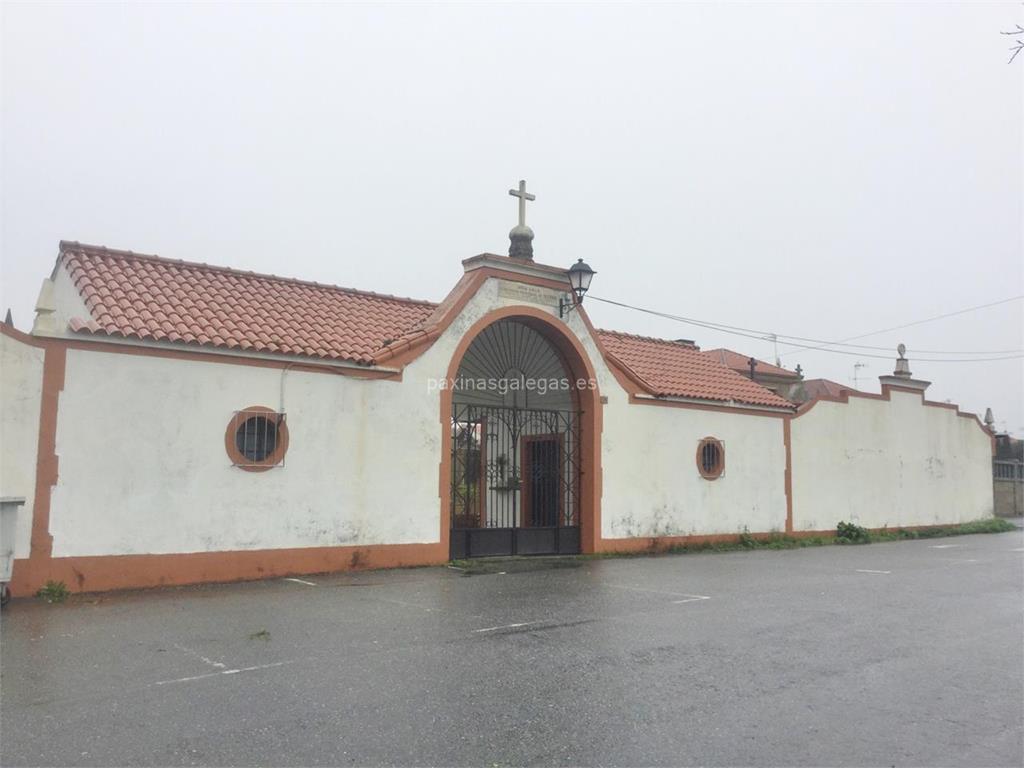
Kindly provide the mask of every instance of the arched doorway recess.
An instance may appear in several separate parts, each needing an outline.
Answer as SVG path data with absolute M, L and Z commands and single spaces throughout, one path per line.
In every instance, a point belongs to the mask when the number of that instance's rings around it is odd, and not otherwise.
M 594 460 L 599 427 L 597 408 L 599 400 L 592 370 L 578 342 L 537 310 L 508 308 L 496 312 L 473 327 L 453 357 L 449 385 L 441 408 L 447 458 L 442 464 L 443 523 L 447 517 L 450 557 L 455 558 L 504 555 L 563 554 L 593 551 L 597 496 Z

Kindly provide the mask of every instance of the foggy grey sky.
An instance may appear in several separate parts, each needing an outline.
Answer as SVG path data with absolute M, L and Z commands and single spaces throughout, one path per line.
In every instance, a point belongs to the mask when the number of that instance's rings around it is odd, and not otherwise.
M 517 206 L 506 190 L 522 177 L 539 199 L 528 208 L 538 262 L 567 266 L 581 256 L 597 271 L 592 294 L 680 315 L 824 340 L 842 338 L 1024 293 L 1022 213 L 1024 59 L 1007 66 L 1009 40 L 999 35 L 1024 17 L 1020 3 L 943 5 L 123 5 L 5 5 L 2 11 L 2 305 L 12 307 L 17 327 L 28 329 L 40 283 L 51 270 L 60 238 L 439 301 L 461 275 L 460 260 L 483 251 L 505 253 Z M 991 405 L 999 427 L 1024 434 L 1024 364 L 1019 360 L 970 364 L 915 363 L 916 350 L 1018 350 L 1024 347 L 1024 302 L 1018 302 L 863 340 L 890 347 L 905 341 L 915 375 L 934 382 L 928 396 L 978 412 Z M 599 327 L 694 340 L 772 359 L 772 346 L 592 302 L 587 309 Z M 798 351 L 783 355 L 783 364 L 850 384 L 855 361 L 864 362 L 862 388 L 877 391 L 877 375 L 892 371 L 892 359 Z

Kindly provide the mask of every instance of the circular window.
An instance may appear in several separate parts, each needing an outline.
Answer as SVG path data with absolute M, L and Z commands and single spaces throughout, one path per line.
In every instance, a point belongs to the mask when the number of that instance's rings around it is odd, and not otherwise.
M 698 469 L 702 477 L 711 480 L 719 478 L 724 470 L 724 446 L 721 441 L 711 437 L 706 437 L 699 442 L 696 458 Z
M 227 428 L 225 436 L 225 446 L 233 465 L 252 471 L 262 471 L 281 464 L 288 445 L 288 433 L 284 414 L 276 412 L 264 407 L 254 406 L 235 413 Z

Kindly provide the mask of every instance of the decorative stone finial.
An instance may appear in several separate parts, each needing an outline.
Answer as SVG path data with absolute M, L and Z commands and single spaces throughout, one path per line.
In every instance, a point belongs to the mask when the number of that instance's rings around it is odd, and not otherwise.
M 896 387 L 900 389 L 906 389 L 917 390 L 923 393 L 930 385 L 930 382 L 913 378 L 909 365 L 909 361 L 906 357 L 906 346 L 901 342 L 897 347 L 898 357 L 893 375 L 884 375 L 879 377 L 884 395 L 887 387 Z
M 534 238 L 534 232 L 525 223 L 526 202 L 536 200 L 535 195 L 526 192 L 526 180 L 520 180 L 518 190 L 510 189 L 508 194 L 519 199 L 518 224 L 509 233 L 510 240 L 509 257 L 533 261 L 533 249 L 532 242 Z
M 992 430 L 994 425 L 994 418 L 993 413 L 991 408 L 986 408 L 984 419 L 984 423 L 989 430 Z
M 904 378 L 908 379 L 912 377 L 909 367 L 909 361 L 905 358 L 906 348 L 904 344 L 900 343 L 897 347 L 897 351 L 899 356 L 893 375 L 900 378 Z

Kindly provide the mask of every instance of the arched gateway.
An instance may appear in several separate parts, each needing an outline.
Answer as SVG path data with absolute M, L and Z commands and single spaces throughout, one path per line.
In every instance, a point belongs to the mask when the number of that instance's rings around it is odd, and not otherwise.
M 583 538 L 592 533 L 593 519 L 592 458 L 595 434 L 594 417 L 597 390 L 589 367 L 563 330 L 552 328 L 551 321 L 533 313 L 504 316 L 481 326 L 452 365 L 457 366 L 449 384 L 448 451 L 448 503 L 451 557 L 576 553 L 590 550 Z

